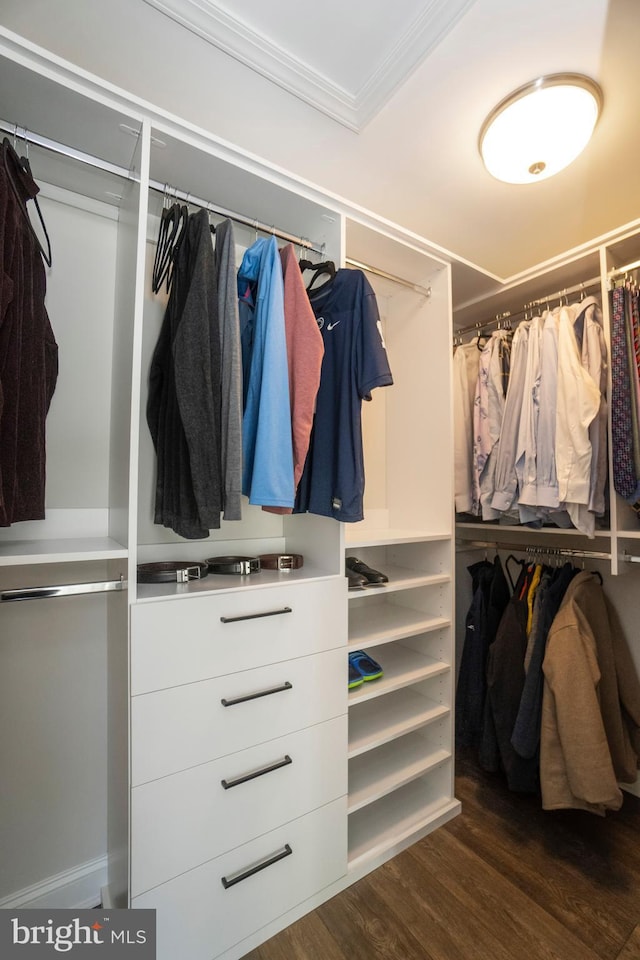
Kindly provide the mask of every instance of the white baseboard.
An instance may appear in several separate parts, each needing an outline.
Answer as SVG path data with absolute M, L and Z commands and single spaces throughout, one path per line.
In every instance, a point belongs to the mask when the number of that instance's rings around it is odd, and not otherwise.
M 77 866 L 18 891 L 0 900 L 0 909 L 10 909 L 20 907 L 53 909 L 58 908 L 81 909 L 90 908 L 100 904 L 101 888 L 107 884 L 107 857 L 104 856 Z

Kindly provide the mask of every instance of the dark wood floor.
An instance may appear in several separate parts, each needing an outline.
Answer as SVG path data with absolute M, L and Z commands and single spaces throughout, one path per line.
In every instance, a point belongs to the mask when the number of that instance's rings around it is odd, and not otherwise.
M 252 952 L 245 960 L 640 960 L 640 800 L 627 794 L 621 811 L 603 818 L 575 811 L 543 812 L 536 800 L 508 793 L 500 778 L 484 775 L 468 760 L 459 757 L 456 794 L 462 802 L 462 814 Z

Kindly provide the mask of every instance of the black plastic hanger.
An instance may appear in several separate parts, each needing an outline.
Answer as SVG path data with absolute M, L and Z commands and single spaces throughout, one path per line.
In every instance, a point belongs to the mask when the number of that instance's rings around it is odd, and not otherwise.
M 46 253 L 27 213 L 26 208 L 9 166 L 7 158 L 10 150 L 16 161 L 29 176 L 33 179 L 32 173 L 29 161 L 26 157 L 19 158 L 6 136 L 3 141 L 3 161 L 9 184 L 19 203 L 19 207 L 36 242 L 42 256 L 47 266 L 52 267 L 52 253 L 50 240 L 44 219 L 36 197 L 32 197 L 43 230 L 47 245 Z
M 330 281 L 336 276 L 336 271 L 335 262 L 328 260 L 323 262 L 317 263 L 302 258 L 299 262 L 300 271 L 304 273 L 307 270 L 315 270 L 310 281 L 306 286 L 307 292 L 312 290 L 317 279 L 321 276 L 328 275 Z
M 170 290 L 176 253 L 179 248 L 188 216 L 187 206 L 174 203 L 169 207 L 164 207 L 162 211 L 152 277 L 152 291 L 158 294 L 165 280 L 167 292 Z

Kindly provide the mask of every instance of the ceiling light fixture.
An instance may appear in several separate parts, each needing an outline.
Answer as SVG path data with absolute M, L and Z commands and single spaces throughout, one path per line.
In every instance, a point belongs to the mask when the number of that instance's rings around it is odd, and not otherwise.
M 547 179 L 568 166 L 585 148 L 592 134 L 602 106 L 602 91 L 596 82 L 581 74 L 561 73 L 537 79 L 519 88 L 498 104 L 484 122 L 479 136 L 479 147 L 486 169 L 497 179 L 510 183 L 528 183 Z

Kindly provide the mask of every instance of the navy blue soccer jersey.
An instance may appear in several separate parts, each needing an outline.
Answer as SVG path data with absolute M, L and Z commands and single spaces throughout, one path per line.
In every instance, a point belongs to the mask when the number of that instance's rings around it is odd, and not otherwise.
M 347 522 L 363 520 L 363 500 L 365 479 L 361 419 L 361 402 L 371 399 L 371 392 L 375 387 L 391 385 L 393 381 L 383 338 L 375 293 L 361 270 L 339 269 L 334 278 L 310 293 L 310 299 L 324 342 L 324 355 L 311 440 L 303 474 L 299 484 L 294 513 L 309 512 Z

